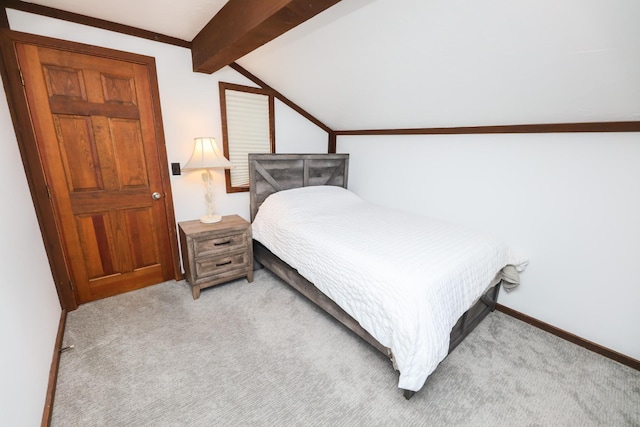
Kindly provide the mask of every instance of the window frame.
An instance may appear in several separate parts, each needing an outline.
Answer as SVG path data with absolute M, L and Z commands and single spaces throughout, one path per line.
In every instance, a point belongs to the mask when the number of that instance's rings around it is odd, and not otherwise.
M 269 131 L 269 137 L 270 153 L 276 153 L 275 132 L 275 109 L 274 94 L 272 90 L 235 84 L 223 82 L 219 82 L 220 103 L 222 127 L 223 145 L 223 153 L 226 158 L 230 160 L 229 139 L 227 116 L 226 90 L 251 93 L 268 97 Z M 231 170 L 225 169 L 225 177 L 226 193 L 249 192 L 249 184 L 240 186 L 233 186 L 231 179 Z

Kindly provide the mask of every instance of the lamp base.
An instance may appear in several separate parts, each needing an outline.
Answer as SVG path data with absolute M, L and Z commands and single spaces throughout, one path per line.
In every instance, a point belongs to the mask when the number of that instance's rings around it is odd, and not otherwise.
M 206 215 L 201 217 L 200 218 L 200 222 L 203 223 L 207 224 L 216 223 L 221 221 L 222 217 L 221 215 Z

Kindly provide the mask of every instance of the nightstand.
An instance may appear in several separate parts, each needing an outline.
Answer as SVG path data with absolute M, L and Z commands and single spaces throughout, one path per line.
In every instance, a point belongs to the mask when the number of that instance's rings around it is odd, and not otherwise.
M 203 224 L 198 220 L 178 222 L 183 265 L 187 282 L 192 286 L 192 293 L 194 300 L 199 298 L 201 289 L 220 284 L 246 276 L 249 283 L 253 281 L 253 254 L 251 230 L 251 224 L 237 215 L 223 216 L 221 222 L 210 224 Z

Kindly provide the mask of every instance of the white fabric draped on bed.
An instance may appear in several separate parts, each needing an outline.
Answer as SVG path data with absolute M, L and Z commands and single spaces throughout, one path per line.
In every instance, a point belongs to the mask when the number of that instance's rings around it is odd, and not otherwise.
M 527 264 L 500 241 L 466 228 L 369 204 L 347 190 L 332 186 L 312 186 L 277 192 L 268 197 L 260 208 L 252 225 L 253 237 L 306 278 L 359 322 L 361 326 L 383 345 L 391 349 L 400 375 L 398 387 L 416 392 L 422 387 L 427 377 L 447 355 L 451 330 L 459 317 L 474 304 L 496 277 L 504 278 L 514 285 L 518 284 L 518 274 Z M 510 274 L 501 275 L 503 269 Z

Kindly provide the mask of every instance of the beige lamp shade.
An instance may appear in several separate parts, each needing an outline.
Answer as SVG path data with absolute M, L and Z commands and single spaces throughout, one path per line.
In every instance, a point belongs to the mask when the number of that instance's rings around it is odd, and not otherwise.
M 206 137 L 194 138 L 194 149 L 190 159 L 188 161 L 182 168 L 184 170 L 211 169 L 230 169 L 235 167 L 231 162 L 222 155 L 214 138 Z

